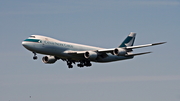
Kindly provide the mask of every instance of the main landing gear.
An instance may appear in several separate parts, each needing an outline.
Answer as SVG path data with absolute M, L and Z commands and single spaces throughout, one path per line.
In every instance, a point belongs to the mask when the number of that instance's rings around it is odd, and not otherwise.
M 73 68 L 72 61 L 67 60 L 66 63 L 67 61 L 68 68 Z
M 78 67 L 82 67 L 86 66 L 87 67 L 92 66 L 92 65 L 89 60 L 83 60 L 82 62 L 81 60 L 79 64 L 77 64 Z M 73 63 L 75 64 L 75 61 L 67 60 L 66 60 L 68 67 L 69 68 L 73 68 L 72 62 Z
M 79 67 L 81 67 L 88 66 L 86 67 L 92 66 L 92 65 L 89 60 L 83 60 L 85 61 L 80 61 L 80 63 L 76 65 Z
M 33 57 L 34 60 L 38 60 L 36 59 L 38 58 L 36 52 L 33 52 L 34 56 Z

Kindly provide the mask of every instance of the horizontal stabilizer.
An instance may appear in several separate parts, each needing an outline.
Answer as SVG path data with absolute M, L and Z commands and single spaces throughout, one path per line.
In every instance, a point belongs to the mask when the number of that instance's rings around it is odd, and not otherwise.
M 142 53 L 129 53 L 126 55 L 124 56 L 131 56 L 142 55 L 150 53 L 153 53 L 151 52 L 144 52 Z
M 151 46 L 158 45 L 166 43 L 167 42 L 162 42 L 158 43 L 148 44 L 144 45 L 132 46 L 124 47 L 127 49 L 132 49 L 145 47 Z

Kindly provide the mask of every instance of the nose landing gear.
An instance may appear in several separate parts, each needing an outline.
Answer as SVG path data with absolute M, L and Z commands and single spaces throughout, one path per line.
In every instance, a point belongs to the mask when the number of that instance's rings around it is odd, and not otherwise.
M 34 56 L 33 57 L 34 60 L 37 60 L 38 57 L 36 56 L 36 52 L 33 52 Z

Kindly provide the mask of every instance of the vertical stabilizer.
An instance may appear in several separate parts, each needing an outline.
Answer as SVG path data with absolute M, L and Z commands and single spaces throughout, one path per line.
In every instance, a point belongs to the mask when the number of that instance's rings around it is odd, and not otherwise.
M 122 47 L 133 46 L 135 39 L 136 33 L 132 32 L 127 36 L 127 37 L 121 44 L 119 47 Z

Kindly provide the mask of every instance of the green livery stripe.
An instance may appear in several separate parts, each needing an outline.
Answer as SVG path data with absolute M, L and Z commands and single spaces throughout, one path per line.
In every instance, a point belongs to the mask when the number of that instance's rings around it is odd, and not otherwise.
M 23 41 L 33 42 L 37 42 L 40 43 L 42 42 L 38 39 L 27 39 Z

